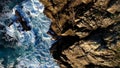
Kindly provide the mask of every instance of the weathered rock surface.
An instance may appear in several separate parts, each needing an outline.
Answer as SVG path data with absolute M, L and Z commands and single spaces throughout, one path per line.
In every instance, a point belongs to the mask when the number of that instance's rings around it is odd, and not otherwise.
M 51 29 L 57 34 L 55 35 L 60 37 L 56 43 L 55 43 L 51 49 L 53 56 L 60 65 L 63 68 L 111 68 L 120 67 L 119 65 L 120 63 L 120 0 L 39 0 L 45 5 L 45 9 L 44 13 L 52 20 Z

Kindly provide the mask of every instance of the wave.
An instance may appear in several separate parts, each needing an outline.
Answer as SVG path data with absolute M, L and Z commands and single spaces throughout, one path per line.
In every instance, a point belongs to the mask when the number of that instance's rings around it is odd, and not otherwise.
M 8 7 L 12 7 L 9 5 L 8 4 L 4 10 L 6 10 L 4 11 L 3 10 L 0 19 L 0 68 L 8 68 L 12 67 L 19 68 L 26 68 L 24 67 L 31 68 L 59 68 L 59 67 L 56 63 L 51 55 L 49 50 L 51 46 L 55 41 L 52 41 L 51 38 L 52 38 L 51 36 L 47 34 L 47 32 L 49 29 L 51 23 L 50 19 L 45 16 L 43 12 L 44 11 L 44 7 L 42 3 L 41 3 L 37 0 L 26 0 L 20 3 L 15 5 L 12 9 L 12 10 Z M 15 23 L 17 22 L 17 18 L 15 14 L 15 10 L 16 10 L 20 13 L 21 17 L 25 20 L 28 25 L 31 26 L 31 30 L 29 31 L 23 31 L 17 28 Z M 10 26 L 7 26 L 12 22 L 14 23 Z M 3 13 L 6 11 L 9 11 L 5 13 Z M 13 5 L 14 1 L 12 4 Z M 18 23 L 17 25 L 19 25 Z M 20 28 L 22 28 L 21 26 Z

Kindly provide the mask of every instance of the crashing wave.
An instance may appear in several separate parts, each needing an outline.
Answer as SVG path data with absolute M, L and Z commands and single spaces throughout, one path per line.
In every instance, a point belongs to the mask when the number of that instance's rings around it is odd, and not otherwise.
M 24 67 L 31 68 L 59 68 L 59 67 L 54 61 L 54 60 L 51 55 L 49 51 L 49 50 L 51 46 L 54 41 L 51 40 L 51 36 L 47 34 L 47 32 L 49 29 L 50 24 L 51 24 L 49 19 L 45 16 L 43 12 L 44 8 L 44 6 L 37 0 L 25 0 L 17 5 L 13 8 L 12 12 L 10 11 L 6 14 L 8 15 L 2 14 L 2 15 L 0 19 L 0 26 L 3 28 L 0 28 L 0 37 L 1 35 L 0 42 L 0 68 L 4 67 L 7 68 L 13 67 L 20 68 L 26 68 Z M 17 17 L 15 15 L 15 10 L 17 10 L 25 21 L 27 21 L 25 22 L 31 26 L 31 30 L 29 31 L 23 31 L 18 29 L 16 26 L 21 24 L 15 24 L 16 22 Z M 10 23 L 12 22 L 14 23 L 10 26 L 7 25 Z M 4 17 L 5 16 L 7 17 Z

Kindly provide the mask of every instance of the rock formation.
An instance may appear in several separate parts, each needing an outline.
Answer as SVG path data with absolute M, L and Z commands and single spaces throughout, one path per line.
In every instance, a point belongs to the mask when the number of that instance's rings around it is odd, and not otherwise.
M 119 65 L 120 63 L 120 0 L 40 0 L 44 5 L 45 6 L 45 10 L 44 12 L 51 20 L 52 21 L 51 28 L 55 33 L 57 35 L 54 37 L 59 37 L 57 42 L 54 44 L 53 45 L 51 49 L 51 52 L 53 56 L 62 68 L 111 68 L 120 67 Z

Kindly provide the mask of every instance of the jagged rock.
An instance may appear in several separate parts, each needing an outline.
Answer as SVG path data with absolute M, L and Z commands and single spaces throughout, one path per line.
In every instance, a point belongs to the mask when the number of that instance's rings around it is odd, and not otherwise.
M 83 3 L 87 4 L 91 2 L 93 0 L 82 0 Z
M 76 35 L 80 37 L 78 38 L 83 38 L 89 35 L 89 33 L 87 32 L 76 32 Z
M 113 24 L 114 22 L 115 24 L 115 21 L 109 18 L 104 18 L 106 19 L 103 19 L 101 27 L 106 28 L 104 27 L 108 27 L 108 26 Z
M 70 29 L 65 32 L 66 33 L 61 34 L 61 36 L 75 36 L 75 31 L 74 31 L 71 29 Z
M 120 12 L 120 5 L 115 5 L 111 6 L 111 7 L 107 9 L 107 11 L 113 14 L 116 12 Z
M 56 43 L 52 45 L 51 51 L 53 56 L 59 64 L 60 64 L 61 68 L 108 68 L 113 67 L 111 68 L 119 67 L 120 61 L 120 50 L 119 44 L 120 40 L 120 23 L 120 0 L 40 0 L 45 6 L 45 10 L 44 12 L 51 20 L 52 21 L 51 28 L 57 35 L 57 36 L 61 36 L 60 37 Z
M 107 8 L 110 1 L 111 0 L 97 0 L 97 3 L 96 1 L 95 6 L 101 9 L 106 9 Z

